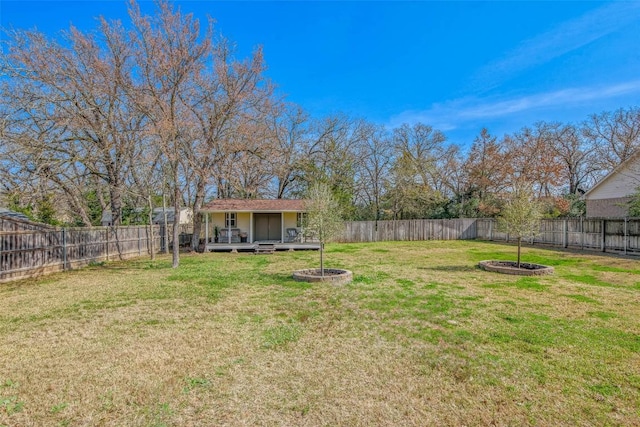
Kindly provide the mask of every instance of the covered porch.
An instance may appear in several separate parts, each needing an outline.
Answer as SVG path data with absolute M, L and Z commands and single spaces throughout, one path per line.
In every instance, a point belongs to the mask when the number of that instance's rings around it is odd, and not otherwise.
M 250 251 L 254 252 L 282 250 L 318 250 L 320 246 L 319 242 L 314 238 L 314 234 L 303 228 L 304 208 L 304 200 L 226 199 L 218 199 L 207 204 L 201 210 L 205 216 L 205 250 L 210 251 Z
M 274 243 L 256 242 L 254 243 L 209 243 L 205 246 L 206 251 L 215 252 L 215 251 L 224 252 L 264 252 L 283 251 L 306 250 L 320 250 L 320 242 L 285 243 Z

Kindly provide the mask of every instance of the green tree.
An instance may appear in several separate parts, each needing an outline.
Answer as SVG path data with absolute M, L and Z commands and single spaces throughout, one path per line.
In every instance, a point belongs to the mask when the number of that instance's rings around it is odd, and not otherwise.
M 542 216 L 542 210 L 539 202 L 533 199 L 532 192 L 529 188 L 518 188 L 506 202 L 498 217 L 498 229 L 511 235 L 516 237 L 517 241 L 517 268 L 520 268 L 521 252 L 521 243 L 523 238 L 534 236 L 538 233 Z
M 304 226 L 307 230 L 314 231 L 317 235 L 320 242 L 320 268 L 322 277 L 324 277 L 324 246 L 325 242 L 330 240 L 338 235 L 343 228 L 343 222 L 338 201 L 335 199 L 329 186 L 323 183 L 315 183 L 308 189 L 308 196 L 306 204 L 306 211 L 307 213 Z
M 357 161 L 355 150 L 362 137 L 363 122 L 353 120 L 341 115 L 327 117 L 314 123 L 312 132 L 309 137 L 310 141 L 305 148 L 305 160 L 301 162 L 300 169 L 302 174 L 300 182 L 299 193 L 307 194 L 315 183 L 323 182 L 328 186 L 344 217 L 351 219 L 355 217 L 355 210 L 354 203 L 356 196 L 356 165 Z
M 628 209 L 629 207 L 628 215 L 631 217 L 640 217 L 640 187 L 636 187 L 635 191 L 632 195 L 631 198 L 628 203 Z
M 35 220 L 34 208 L 31 203 L 25 203 L 21 194 L 16 191 L 8 194 L 5 197 L 8 209 L 12 210 L 12 211 L 21 213 L 25 215 L 32 220 Z
M 35 218 L 37 222 L 53 225 L 60 225 L 60 221 L 56 217 L 56 210 L 54 206 L 54 197 L 49 194 L 45 194 L 40 197 L 37 202 L 36 209 L 36 213 Z

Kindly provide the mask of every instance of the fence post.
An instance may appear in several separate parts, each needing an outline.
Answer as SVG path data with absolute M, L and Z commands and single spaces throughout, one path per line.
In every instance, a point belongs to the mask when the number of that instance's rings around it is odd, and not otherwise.
M 601 228 L 602 226 L 601 235 L 601 248 L 602 252 L 606 252 L 606 220 L 602 219 L 601 222 Z
M 109 261 L 109 236 L 110 228 L 107 226 L 106 230 L 105 228 L 106 234 L 106 261 Z
M 394 220 L 392 224 L 393 230 L 392 229 L 393 235 L 393 241 L 397 241 L 397 222 L 394 217 Z
M 63 260 L 63 270 L 64 272 L 67 268 L 67 237 L 66 228 L 62 228 L 62 232 Z
M 584 228 L 584 218 L 582 215 L 580 218 L 580 228 L 581 246 L 582 251 L 584 248 L 585 233 Z
M 490 219 L 489 222 L 489 241 L 492 241 L 493 239 L 493 219 Z
M 628 239 L 628 219 L 626 216 L 624 219 L 624 254 L 627 255 Z
M 138 237 L 138 248 L 139 256 L 141 256 L 141 237 L 140 226 L 137 227 Z
M 564 219 L 563 224 L 563 247 L 566 248 L 568 247 L 568 220 L 566 219 Z

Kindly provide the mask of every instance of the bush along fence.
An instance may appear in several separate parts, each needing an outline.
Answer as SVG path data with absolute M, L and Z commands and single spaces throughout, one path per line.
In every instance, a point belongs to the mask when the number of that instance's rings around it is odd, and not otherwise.
M 640 218 L 561 218 L 559 219 L 543 219 L 540 223 L 540 229 L 536 236 L 527 239 L 527 243 L 547 245 L 556 247 L 617 253 L 632 255 L 640 255 Z M 508 234 L 497 231 L 497 223 L 495 219 L 430 219 L 426 220 L 364 221 L 346 222 L 344 231 L 339 241 L 344 242 L 407 241 L 424 240 L 467 240 L 476 239 L 507 242 L 512 240 Z
M 81 228 L 56 228 L 34 223 L 12 219 L 2 218 L 0 222 L 0 282 L 8 281 L 47 273 L 72 269 L 87 265 L 93 262 L 98 262 L 144 256 L 161 250 L 161 236 L 159 226 L 137 226 Z

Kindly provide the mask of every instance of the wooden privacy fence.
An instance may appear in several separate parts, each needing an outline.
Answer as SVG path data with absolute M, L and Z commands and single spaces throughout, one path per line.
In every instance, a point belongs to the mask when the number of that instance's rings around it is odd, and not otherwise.
M 534 236 L 527 239 L 527 243 L 549 245 L 559 247 L 586 250 L 594 250 L 635 255 L 640 255 L 640 218 L 567 218 L 563 219 L 545 219 L 541 221 L 538 233 Z M 512 236 L 497 231 L 496 221 L 492 219 L 477 219 L 477 239 L 505 241 L 513 240 Z
M 426 220 L 417 220 L 377 221 L 359 221 L 345 222 L 345 229 L 339 241 L 346 242 L 405 241 L 434 240 L 463 240 L 476 238 L 476 219 L 434 219 Z
M 160 246 L 160 251 L 168 251 L 172 249 L 173 235 L 173 224 L 169 224 L 166 231 L 163 224 L 159 224 Z M 179 224 L 179 247 L 185 247 L 191 245 L 193 234 L 193 224 Z M 168 238 L 169 245 L 170 246 L 166 247 L 165 236 Z
M 150 254 L 151 250 L 150 232 L 153 232 L 153 249 L 157 252 L 160 248 L 160 238 L 159 227 L 139 226 L 80 228 L 53 228 L 27 222 L 5 220 L 0 221 L 0 282 L 79 267 L 95 262 L 130 258 Z
M 346 222 L 343 234 L 338 240 L 342 242 L 410 241 L 425 240 L 459 240 L 476 239 L 500 241 L 513 241 L 513 237 L 498 231 L 495 219 L 426 219 L 424 220 L 366 221 Z M 533 237 L 526 239 L 529 244 L 540 244 L 573 249 L 595 250 L 628 254 L 640 254 L 640 218 L 562 218 L 541 220 L 539 232 Z

